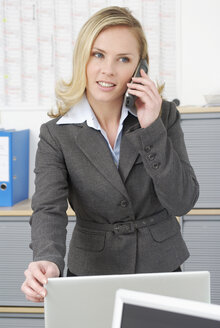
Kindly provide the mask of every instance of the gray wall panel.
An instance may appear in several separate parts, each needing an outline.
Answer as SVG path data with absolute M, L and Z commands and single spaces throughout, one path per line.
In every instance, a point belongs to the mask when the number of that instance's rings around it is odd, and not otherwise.
M 5 328 L 44 328 L 44 321 L 43 319 L 35 318 L 9 318 L 11 317 L 5 318 L 1 318 L 0 316 L 0 327 Z
M 209 216 L 192 216 L 184 216 L 181 220 L 182 231 L 183 237 L 188 247 L 190 252 L 190 256 L 188 260 L 184 263 L 183 268 L 184 271 L 197 271 L 201 270 L 210 271 L 211 277 L 211 299 L 212 303 L 220 304 L 220 216 L 211 215 Z
M 215 113 L 203 114 L 181 114 L 181 123 L 184 133 L 185 142 L 191 163 L 194 169 L 200 185 L 200 196 L 194 208 L 220 208 L 220 113 Z
M 1 267 L 0 274 L 0 306 L 43 306 L 43 303 L 33 303 L 26 300 L 23 294 L 20 290 L 21 285 L 25 279 L 24 275 L 24 271 L 32 260 L 32 252 L 29 248 L 30 238 L 31 234 L 28 217 L 0 217 L 0 263 Z M 69 243 L 75 223 L 72 218 L 68 224 L 67 233 L 67 247 Z

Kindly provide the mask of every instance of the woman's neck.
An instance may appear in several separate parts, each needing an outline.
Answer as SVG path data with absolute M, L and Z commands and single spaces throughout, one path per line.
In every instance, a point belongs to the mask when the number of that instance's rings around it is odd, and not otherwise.
M 111 147 L 114 148 L 115 141 L 117 134 L 119 123 L 120 121 L 122 104 L 112 103 L 99 103 L 94 104 L 90 102 L 90 105 L 101 127 L 106 133 L 110 143 Z

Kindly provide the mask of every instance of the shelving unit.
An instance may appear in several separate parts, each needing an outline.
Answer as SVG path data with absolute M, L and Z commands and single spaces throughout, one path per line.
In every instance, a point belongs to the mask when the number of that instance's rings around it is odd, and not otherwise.
M 183 271 L 205 270 L 210 271 L 211 279 L 211 303 L 220 304 L 220 234 L 220 107 L 183 107 L 178 109 L 181 114 L 181 118 L 185 141 L 190 160 L 195 172 L 200 185 L 200 196 L 193 210 L 186 215 L 180 218 L 182 233 L 190 252 L 190 257 L 183 265 Z

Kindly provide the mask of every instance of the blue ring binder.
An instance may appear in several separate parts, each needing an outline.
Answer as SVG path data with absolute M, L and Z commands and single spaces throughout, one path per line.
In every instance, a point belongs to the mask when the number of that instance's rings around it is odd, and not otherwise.
M 15 130 L 0 130 L 0 207 L 7 206 L 12 206 L 16 203 L 28 198 L 29 180 L 29 129 L 17 131 Z

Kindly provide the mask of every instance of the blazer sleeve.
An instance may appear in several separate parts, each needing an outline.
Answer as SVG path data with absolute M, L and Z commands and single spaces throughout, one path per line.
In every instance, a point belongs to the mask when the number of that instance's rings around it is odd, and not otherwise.
M 33 213 L 30 220 L 31 228 L 31 236 L 32 240 L 30 246 L 33 251 L 33 257 L 34 261 L 44 260 L 51 261 L 57 264 L 62 274 L 64 267 L 64 258 L 66 250 L 66 228 L 68 221 L 66 211 L 68 206 L 67 203 L 68 191 L 67 172 L 62 152 L 58 144 L 51 134 L 47 125 L 48 124 L 43 124 L 40 131 L 40 139 L 36 155 L 35 174 L 35 192 L 32 199 L 32 205 Z
M 196 178 L 195 173 L 190 163 L 185 145 L 183 132 L 180 123 L 180 115 L 176 108 L 175 104 L 170 102 L 165 102 L 162 108 L 162 115 L 148 127 L 144 129 L 139 129 L 138 134 L 139 134 L 142 159 L 146 170 L 153 180 L 155 191 L 160 202 L 168 211 L 171 214 L 178 216 L 184 215 L 185 214 L 192 209 L 198 198 L 199 194 L 199 185 Z

